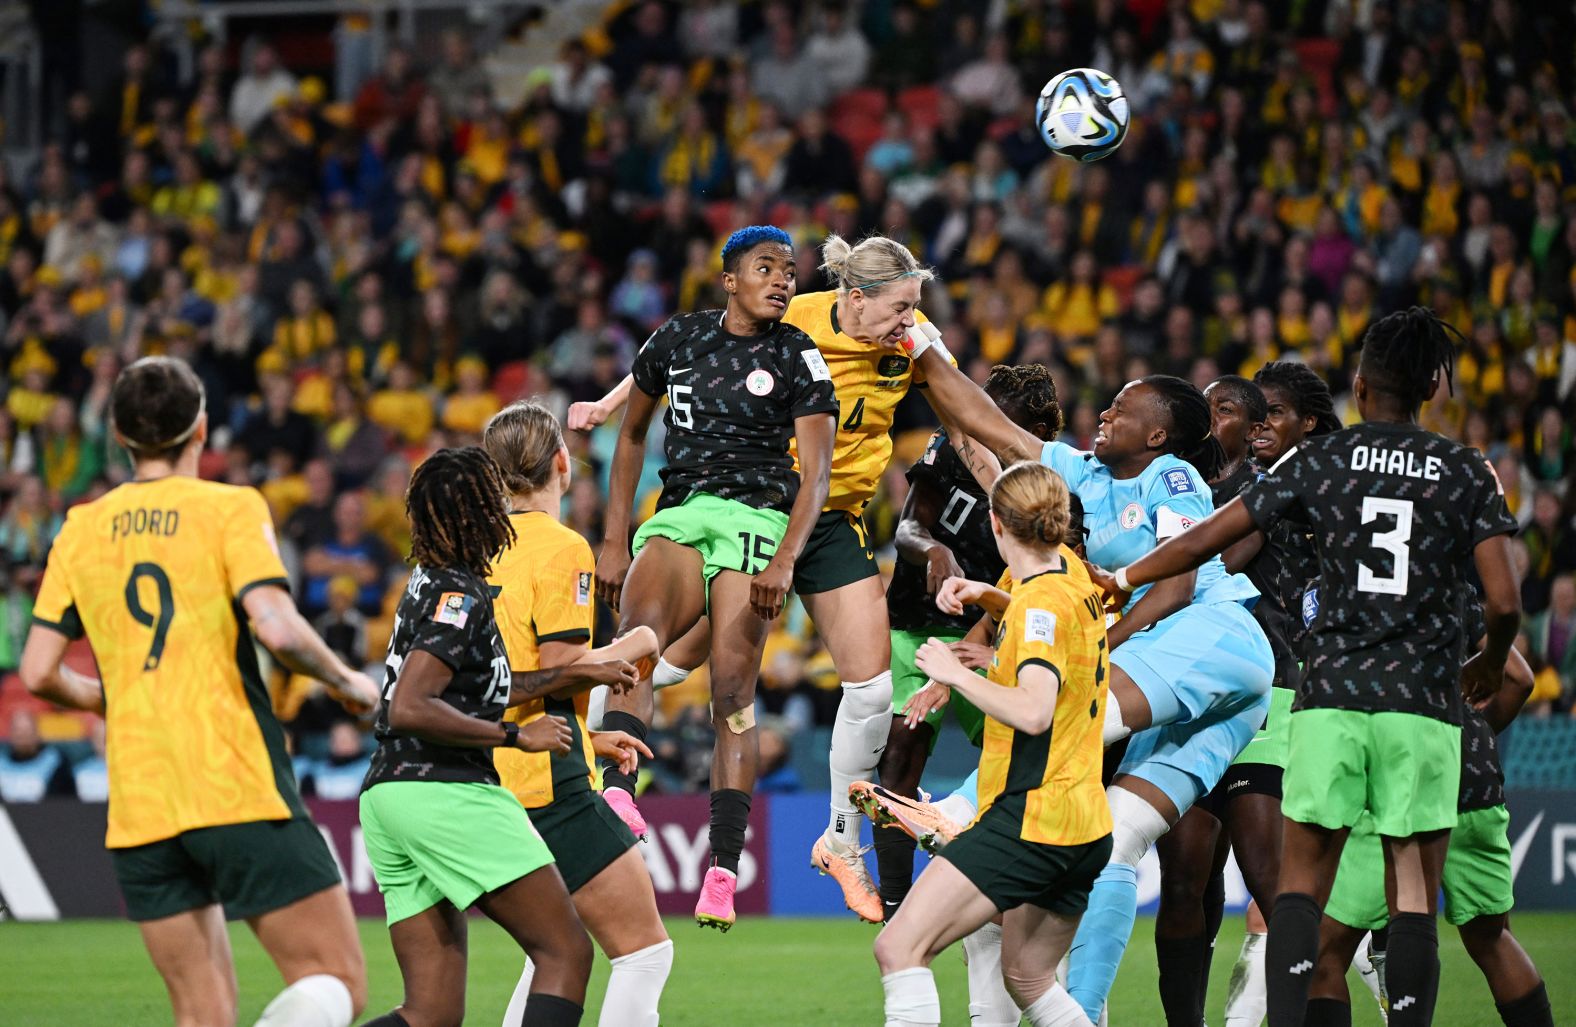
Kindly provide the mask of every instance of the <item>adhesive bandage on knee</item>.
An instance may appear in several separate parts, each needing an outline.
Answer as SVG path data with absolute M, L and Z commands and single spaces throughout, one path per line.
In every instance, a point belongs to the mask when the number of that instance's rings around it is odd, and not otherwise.
M 694 671 L 679 667 L 671 663 L 664 658 L 659 658 L 652 675 L 653 690 L 661 690 L 684 682 Z
M 274 998 L 256 1022 L 256 1027 L 348 1027 L 354 1015 L 354 1002 L 348 987 L 340 978 L 327 974 L 313 974 L 296 981 Z
M 1155 842 L 1169 830 L 1170 826 L 1166 819 L 1145 800 L 1124 788 L 1113 786 L 1107 789 L 1107 798 L 1113 821 L 1113 846 L 1110 862 L 1136 867 Z
M 872 779 L 886 744 L 892 718 L 891 706 L 893 689 L 890 670 L 865 681 L 842 683 L 842 695 L 834 722 L 829 759 L 831 790 L 829 833 L 846 843 L 857 843 L 862 819 L 858 816 L 849 800 L 849 791 L 854 782 Z
M 755 705 L 751 703 L 745 707 L 727 716 L 725 722 L 729 729 L 735 734 L 743 735 L 756 727 Z
M 1119 701 L 1114 693 L 1108 692 L 1106 700 L 1105 715 L 1102 736 L 1103 747 L 1108 747 L 1131 735 L 1131 729 L 1123 723 Z
M 656 1027 L 659 1022 L 658 1009 L 662 993 L 672 967 L 674 948 L 671 939 L 625 955 L 611 959 L 611 972 L 598 1022 L 599 1027 Z

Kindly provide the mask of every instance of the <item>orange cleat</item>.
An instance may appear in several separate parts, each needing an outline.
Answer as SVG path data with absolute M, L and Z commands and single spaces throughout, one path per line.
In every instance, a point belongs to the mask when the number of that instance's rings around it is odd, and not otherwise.
M 924 800 L 911 799 L 891 792 L 876 784 L 860 781 L 853 784 L 850 790 L 850 801 L 868 817 L 877 827 L 896 826 L 912 837 L 930 853 L 939 852 L 967 827 L 953 820 L 940 811 L 936 805 Z
M 882 923 L 884 919 L 883 905 L 864 860 L 868 848 L 850 847 L 838 852 L 823 835 L 813 846 L 811 856 L 812 866 L 824 875 L 829 875 L 841 886 L 847 906 L 863 920 L 872 923 Z

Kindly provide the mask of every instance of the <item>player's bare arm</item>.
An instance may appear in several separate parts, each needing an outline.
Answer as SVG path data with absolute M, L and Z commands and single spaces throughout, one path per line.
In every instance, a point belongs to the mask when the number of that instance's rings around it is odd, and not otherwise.
M 794 566 L 826 501 L 830 488 L 831 458 L 836 429 L 836 418 L 829 414 L 817 413 L 794 418 L 801 471 L 801 485 L 790 512 L 788 525 L 782 540 L 767 567 L 752 579 L 750 603 L 755 613 L 765 620 L 774 619 L 781 611 L 785 597 L 791 587 Z
M 506 744 L 509 736 L 504 724 L 469 716 L 442 700 L 441 696 L 453 677 L 453 670 L 439 658 L 423 650 L 413 650 L 403 661 L 389 701 L 388 722 L 390 730 L 442 745 L 481 748 L 495 748 Z M 546 716 L 520 728 L 514 746 L 524 751 L 568 753 L 574 736 L 562 717 Z
M 1468 702 L 1481 703 L 1500 692 L 1505 667 L 1521 623 L 1520 594 L 1511 560 L 1509 536 L 1497 535 L 1476 544 L 1473 552 L 1474 560 L 1482 585 L 1486 637 L 1483 650 L 1464 664 L 1462 675 L 1463 692 Z
M 934 409 L 960 427 L 969 436 L 996 456 L 1004 466 L 1022 460 L 1038 460 L 1044 444 L 1042 440 L 1012 422 L 979 386 L 953 366 L 939 347 L 931 346 L 920 355 L 918 362 L 926 377 L 928 399 Z
M 566 420 L 566 427 L 571 430 L 588 431 L 604 423 L 626 404 L 633 386 L 633 375 L 626 375 L 618 384 L 599 400 L 588 402 L 576 402 L 570 406 Z
M 934 596 L 949 577 L 963 577 L 963 571 L 951 549 L 931 535 L 931 529 L 941 517 L 946 498 L 934 484 L 921 478 L 912 485 L 907 496 L 895 534 L 895 546 L 899 557 L 911 564 L 926 567 L 926 585 L 928 593 Z
M 607 685 L 617 695 L 633 688 L 638 679 L 636 668 L 623 659 L 597 662 L 583 662 L 538 670 L 513 673 L 508 705 L 514 707 L 535 699 L 554 697 L 565 697 L 589 691 L 599 685 Z
M 1005 612 L 1012 596 L 991 584 L 955 577 L 947 579 L 937 593 L 936 602 L 938 609 L 955 616 L 962 614 L 966 606 L 978 606 L 992 616 L 998 618 Z
M 634 496 L 644 461 L 646 436 L 659 399 L 634 388 L 629 394 L 628 409 L 622 422 L 611 468 L 603 547 L 598 559 L 595 576 L 598 593 L 609 606 L 618 609 L 624 580 L 631 564 L 630 547 L 630 519 Z
M 287 591 L 277 585 L 252 588 L 243 598 L 242 603 L 258 639 L 280 663 L 290 671 L 322 681 L 333 696 L 351 711 L 359 714 L 368 712 L 377 706 L 379 694 L 376 684 L 364 674 L 352 669 L 333 653 L 299 612 Z
M 1016 688 L 1006 688 L 979 676 L 965 667 L 942 641 L 932 638 L 917 650 L 916 662 L 933 680 L 955 689 L 988 716 L 1017 731 L 1038 735 L 1050 730 L 1060 682 L 1056 674 L 1047 667 L 1032 663 L 1019 668 Z
M 30 630 L 25 643 L 19 670 L 25 686 L 31 694 L 64 707 L 103 715 L 105 711 L 104 691 L 101 680 L 76 671 L 65 665 L 64 660 L 70 640 L 60 632 L 35 624 Z
M 1115 575 L 1108 584 L 1120 593 L 1130 592 L 1140 586 L 1168 579 L 1196 569 L 1234 543 L 1258 531 L 1257 526 L 1239 496 L 1191 529 L 1167 540 Z
M 1114 650 L 1140 630 L 1153 625 L 1188 606 L 1192 601 L 1197 575 L 1190 570 L 1155 583 L 1108 631 L 1108 645 Z

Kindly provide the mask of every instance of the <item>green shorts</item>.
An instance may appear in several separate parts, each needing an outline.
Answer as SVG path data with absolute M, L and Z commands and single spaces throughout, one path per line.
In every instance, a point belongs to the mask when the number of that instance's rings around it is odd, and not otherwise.
M 323 837 L 310 819 L 297 818 L 239 823 L 190 830 L 170 838 L 130 848 L 112 849 L 111 856 L 130 920 L 153 920 L 219 903 L 227 919 L 236 920 L 259 916 L 341 883 L 339 872 Z
M 637 844 L 629 829 L 598 793 L 588 789 L 562 797 L 545 806 L 526 810 L 531 821 L 550 851 L 569 892 L 576 892 Z
M 1306 709 L 1290 714 L 1288 761 L 1283 781 L 1282 812 L 1288 819 L 1333 830 L 1355 826 L 1363 811 L 1371 812 L 1378 832 L 1396 839 L 1455 826 L 1460 770 L 1460 728 L 1425 716 L 1396 712 L 1371 713 L 1334 709 Z
M 951 863 L 1003 912 L 1028 903 L 1065 917 L 1079 916 L 1084 912 L 1092 884 L 1109 860 L 1112 846 L 1110 835 L 1085 844 L 1069 846 L 1049 845 L 1022 840 L 1016 828 L 1021 819 L 999 804 L 991 808 L 938 854 Z
M 1234 761 L 1233 765 L 1249 763 L 1264 764 L 1285 769 L 1286 764 L 1291 708 L 1295 693 L 1292 689 L 1275 687 L 1270 690 L 1271 704 L 1264 724 Z
M 899 717 L 906 703 L 926 685 L 929 677 L 917 667 L 914 658 L 918 648 L 931 636 L 949 643 L 960 640 L 965 634 L 949 629 L 939 629 L 931 632 L 891 630 L 891 668 L 893 688 L 892 713 Z M 929 714 L 924 721 L 933 728 L 929 744 L 933 753 L 939 734 L 939 727 L 948 711 L 952 712 L 973 745 L 980 746 L 986 716 L 961 695 L 954 691 L 947 705 Z
M 703 577 L 708 586 L 720 571 L 733 571 L 753 575 L 765 569 L 777 550 L 788 524 L 788 515 L 778 511 L 751 507 L 739 501 L 720 498 L 706 493 L 694 493 L 677 506 L 660 511 L 643 523 L 634 535 L 632 550 L 637 556 L 649 538 L 660 537 L 697 550 L 703 557 Z
M 794 591 L 801 596 L 827 592 L 861 580 L 879 575 L 879 568 L 861 518 L 849 512 L 827 509 L 820 514 L 795 566 Z
M 1512 855 L 1507 832 L 1510 814 L 1502 805 L 1460 813 L 1451 837 L 1442 876 L 1446 920 L 1458 927 L 1481 916 L 1495 916 L 1509 912 L 1513 905 Z M 1339 869 L 1325 912 L 1331 918 L 1354 929 L 1377 930 L 1389 922 L 1385 891 L 1385 872 L 1381 842 L 1371 817 L 1364 816 L 1350 833 L 1341 856 Z
M 365 848 L 385 903 L 389 925 L 418 914 L 445 900 L 464 911 L 480 897 L 553 862 L 553 856 L 514 795 L 500 786 L 477 782 L 387 781 L 373 785 L 360 795 L 360 814 Z

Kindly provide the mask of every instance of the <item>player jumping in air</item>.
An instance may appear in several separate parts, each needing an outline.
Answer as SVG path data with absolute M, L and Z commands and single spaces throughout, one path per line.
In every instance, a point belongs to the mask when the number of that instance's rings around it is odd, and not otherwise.
M 920 876 L 910 897 L 875 941 L 888 1025 L 939 1025 L 940 1003 L 929 964 L 942 950 L 1003 913 L 1002 974 L 1014 1001 L 1036 1027 L 1089 1024 L 1078 1004 L 1056 980 L 1056 966 L 1070 944 L 1094 882 L 1110 855 L 1112 821 L 1100 785 L 1106 672 L 1105 615 L 1098 594 L 1062 542 L 1068 523 L 1068 493 L 1063 480 L 1040 464 L 1024 462 L 1005 470 L 991 490 L 992 531 L 1015 583 L 1010 596 L 985 583 L 951 579 L 955 590 L 1001 619 L 988 677 L 978 677 L 939 638 L 926 641 L 915 659 L 936 685 L 954 690 L 987 715 L 978 784 L 982 810 L 976 822 L 951 842 Z
M 827 496 L 837 403 L 829 370 L 811 338 L 782 320 L 794 295 L 796 267 L 788 234 L 771 226 L 752 226 L 732 234 L 721 251 L 728 308 L 674 316 L 654 333 L 636 356 L 631 390 L 613 462 L 605 542 L 596 570 L 598 592 L 621 612 L 621 635 L 638 626 L 652 627 L 663 650 L 710 615 L 712 716 L 717 739 L 712 769 L 711 860 L 695 912 L 698 922 L 726 930 L 734 923 L 734 895 L 758 760 L 754 695 L 762 651 L 771 619 L 777 617 Z M 629 520 L 650 422 L 663 395 L 669 399 L 663 493 L 656 513 L 629 539 Z M 611 696 L 602 726 L 643 740 L 653 715 L 653 692 L 647 677 L 628 696 Z M 644 830 L 633 802 L 634 767 L 629 760 L 605 770 L 605 797 L 626 823 Z M 801 470 L 795 471 L 789 445 L 797 439 Z
M 1492 470 L 1481 455 L 1417 425 L 1418 410 L 1451 376 L 1454 331 L 1425 309 L 1416 307 L 1382 318 L 1366 332 L 1353 390 L 1364 424 L 1303 443 L 1295 454 L 1208 520 L 1117 573 L 1117 591 L 1181 573 L 1284 516 L 1312 525 L 1319 556 L 1319 610 L 1313 625 L 1306 676 L 1290 721 L 1288 758 L 1283 787 L 1284 835 L 1279 891 L 1270 919 L 1266 963 L 1270 1027 L 1302 1025 L 1318 946 L 1319 921 L 1349 831 L 1367 811 L 1381 840 L 1387 876 L 1394 876 L 1387 964 L 1393 1026 L 1431 1023 L 1439 972 L 1435 909 L 1450 829 L 1456 824 L 1463 694 L 1474 703 L 1496 694 L 1521 617 L 1507 536 L 1516 529 Z M 1486 647 L 1462 668 L 1458 591 L 1469 557 L 1483 580 Z
M 891 457 L 890 434 L 895 408 L 911 386 L 924 383 L 913 356 L 904 352 L 904 339 L 924 318 L 917 308 L 923 283 L 933 277 L 901 243 L 875 235 L 853 246 L 833 235 L 824 244 L 825 270 L 838 289 L 793 297 L 782 320 L 812 337 L 832 378 L 839 407 L 828 497 L 794 569 L 793 588 L 805 604 L 842 680 L 842 694 L 830 744 L 831 808 L 828 829 L 812 848 L 812 864 L 838 881 L 849 908 L 868 921 L 881 921 L 883 909 L 858 845 L 861 818 L 847 800 L 851 783 L 872 776 L 887 740 L 892 712 L 892 680 L 883 584 L 861 518 Z M 654 674 L 655 688 L 678 683 L 707 657 L 707 625 L 703 623 L 675 645 L 667 646 Z M 600 423 L 623 402 L 629 386 L 623 384 L 597 404 L 579 404 L 571 411 L 570 426 L 585 427 Z M 620 799 L 617 807 L 638 831 L 644 829 L 637 810 Z M 610 788 L 634 788 L 610 768 L 604 779 Z M 625 720 L 608 725 L 632 729 Z
M 1508 914 L 1513 905 L 1513 856 L 1507 832 L 1509 822 L 1496 736 L 1515 718 L 1533 689 L 1533 674 L 1521 655 L 1512 648 L 1502 687 L 1481 709 L 1471 704 L 1464 705 L 1457 826 L 1452 830 L 1441 878 L 1446 919 L 1456 926 L 1465 949 L 1483 973 L 1505 1027 L 1552 1027 L 1554 1022 L 1547 991 L 1535 965 L 1510 931 Z M 1307 1023 L 1351 1025 L 1351 1010 L 1344 972 L 1367 931 L 1383 929 L 1389 919 L 1384 887 L 1385 875 L 1381 845 L 1370 816 L 1364 816 L 1349 834 L 1321 925 L 1319 956 L 1310 991 Z M 1481 608 L 1473 588 L 1462 587 L 1464 637 L 1475 651 L 1483 633 Z
M 586 693 L 567 697 L 547 696 L 508 710 L 505 719 L 525 725 L 546 715 L 562 716 L 574 735 L 567 754 L 498 751 L 494 757 L 502 784 L 518 797 L 552 854 L 583 923 L 613 966 L 598 1021 L 605 1027 L 655 1027 L 659 1002 L 672 962 L 673 948 L 658 913 L 654 888 L 631 832 L 591 786 L 593 752 L 626 762 L 637 752 L 651 753 L 623 732 L 588 733 L 585 722 Z M 587 660 L 594 620 L 593 555 L 584 538 L 559 522 L 561 501 L 570 483 L 570 458 L 552 413 L 534 402 L 519 402 L 498 413 L 486 425 L 482 445 L 498 463 L 509 491 L 516 541 L 495 559 L 491 577 L 499 626 L 514 672 L 527 672 Z M 648 660 L 656 655 L 656 638 L 649 629 L 639 628 L 600 652 L 600 659 Z M 521 1023 L 535 969 L 529 961 L 502 1022 L 508 1027 Z
M 593 952 L 550 852 L 515 796 L 499 785 L 494 750 L 566 753 L 575 734 L 564 718 L 544 715 L 524 725 L 502 719 L 507 707 L 605 683 L 623 689 L 635 684 L 635 667 L 622 661 L 580 663 L 512 674 L 486 577 L 499 554 L 515 540 L 501 469 L 480 447 L 439 450 L 420 465 L 412 477 L 407 498 L 415 568 L 397 610 L 387 658 L 386 684 L 377 719 L 378 744 L 360 796 L 360 814 L 367 854 L 385 902 L 390 937 L 403 979 L 404 997 L 400 1006 L 367 1026 L 460 1025 L 465 1015 L 467 910 L 474 904 L 509 933 L 537 968 L 520 1023 L 532 1027 L 569 1027 L 580 1021 Z
M 376 685 L 334 656 L 294 608 L 267 506 L 255 490 L 199 480 L 196 471 L 208 428 L 203 387 L 188 364 L 158 356 L 137 361 L 119 374 L 109 401 L 114 437 L 131 454 L 134 478 L 97 500 L 73 508 L 52 547 L 21 661 L 21 678 L 34 695 L 106 716 L 109 795 L 107 840 L 125 904 L 168 991 L 175 1023 L 181 1026 L 235 1022 L 236 988 L 225 919 L 245 919 L 288 985 L 266 1008 L 258 1024 L 345 1027 L 367 1000 L 364 962 L 347 894 L 326 844 L 301 803 L 284 737 L 256 660 L 253 635 L 289 670 L 319 679 L 352 711 L 367 712 L 377 701 Z M 69 641 L 86 636 L 103 680 L 73 671 L 63 663 Z

